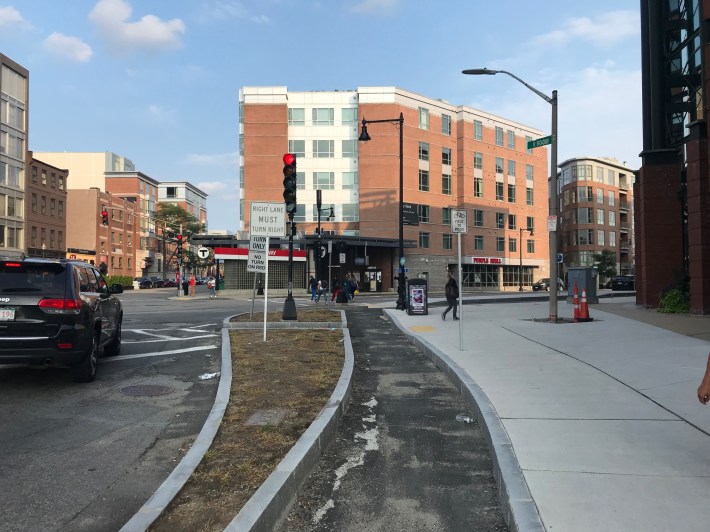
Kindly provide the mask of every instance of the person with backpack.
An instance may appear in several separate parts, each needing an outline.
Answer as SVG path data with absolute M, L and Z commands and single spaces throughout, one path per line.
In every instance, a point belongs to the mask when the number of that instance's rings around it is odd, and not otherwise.
M 316 301 L 317 294 L 318 290 L 318 281 L 312 276 L 311 275 L 309 283 L 309 287 L 311 292 L 311 301 Z
M 447 275 L 448 279 L 445 288 L 445 295 L 448 306 L 442 314 L 442 320 L 445 320 L 448 312 L 453 309 L 453 319 L 458 321 L 457 312 L 457 300 L 459 296 L 459 290 L 458 285 L 451 271 L 447 271 Z

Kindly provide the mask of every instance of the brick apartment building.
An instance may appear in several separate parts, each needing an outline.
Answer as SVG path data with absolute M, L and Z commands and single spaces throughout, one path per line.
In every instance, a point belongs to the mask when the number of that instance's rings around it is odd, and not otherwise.
M 28 170 L 25 185 L 25 196 L 30 204 L 25 216 L 25 223 L 29 236 L 27 244 L 27 255 L 31 257 L 62 258 L 66 257 L 67 211 L 68 207 L 67 196 L 68 171 L 47 164 L 33 157 L 33 152 L 28 151 Z
M 340 267 L 336 272 L 354 272 L 364 290 L 392 290 L 396 285 L 399 233 L 399 127 L 397 123 L 368 124 L 369 143 L 358 142 L 361 120 L 391 120 L 403 115 L 403 202 L 414 205 L 420 224 L 403 226 L 407 276 L 427 278 L 432 287 L 443 287 L 446 269 L 457 264 L 456 236 L 451 233 L 451 209 L 466 209 L 468 218 L 468 233 L 461 236 L 464 287 L 483 289 L 516 289 L 521 281 L 528 287 L 538 277 L 548 277 L 548 176 L 546 148 L 527 149 L 527 142 L 544 134 L 532 127 L 465 106 L 458 106 L 393 87 L 362 87 L 350 91 L 289 92 L 286 87 L 243 87 L 240 92 L 240 180 L 243 228 L 249 230 L 249 207 L 252 201 L 283 202 L 282 154 L 289 152 L 297 155 L 298 207 L 295 218 L 299 233 L 296 246 L 310 250 L 308 263 L 293 275 L 296 287 L 315 271 L 315 248 L 318 213 L 315 190 L 321 190 L 324 208 L 334 207 L 334 220 L 322 216 L 323 241 L 332 240 L 335 246 L 331 264 Z M 225 264 L 225 275 L 242 277 L 249 286 L 243 266 Z M 284 271 L 269 272 L 270 282 L 281 283 Z M 327 254 L 318 270 L 328 271 Z M 346 262 L 338 264 L 342 252 Z

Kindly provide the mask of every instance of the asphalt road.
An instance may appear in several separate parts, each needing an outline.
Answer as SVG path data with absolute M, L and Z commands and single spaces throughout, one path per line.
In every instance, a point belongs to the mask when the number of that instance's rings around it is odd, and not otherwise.
M 351 402 L 338 430 L 336 440 L 325 452 L 315 470 L 305 482 L 281 532 L 326 531 L 401 531 L 438 530 L 443 531 L 482 530 L 488 531 L 507 530 L 498 501 L 491 458 L 483 433 L 475 421 L 468 423 L 456 421 L 457 414 L 468 414 L 460 394 L 441 371 L 422 354 L 376 309 L 351 306 L 346 311 L 355 358 L 355 369 Z
M 248 310 L 248 303 L 229 300 L 174 300 L 175 288 L 127 292 L 121 295 L 124 307 L 122 352 L 119 356 L 101 359 L 95 383 L 74 385 L 67 370 L 0 366 L 0 447 L 2 454 L 0 461 L 0 531 L 37 530 L 116 531 L 133 515 L 170 473 L 199 432 L 212 406 L 218 379 L 201 380 L 199 376 L 220 371 L 220 328 L 223 317 Z

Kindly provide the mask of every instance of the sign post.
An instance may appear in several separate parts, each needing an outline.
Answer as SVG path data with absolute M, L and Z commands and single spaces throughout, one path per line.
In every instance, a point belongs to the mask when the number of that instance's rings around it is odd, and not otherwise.
M 285 237 L 286 221 L 285 203 L 252 202 L 250 216 L 250 240 L 249 261 L 247 267 L 247 271 L 259 272 L 265 272 L 264 302 L 263 339 L 266 342 L 266 332 L 268 297 L 268 249 L 269 237 Z M 253 237 L 267 237 L 264 239 L 256 239 L 252 242 Z M 261 252 L 260 261 L 258 256 Z
M 459 299 L 458 304 L 459 326 L 460 350 L 463 351 L 463 321 L 462 310 L 463 304 L 462 273 L 461 238 L 461 233 L 467 233 L 467 212 L 464 208 L 460 210 L 451 210 L 451 227 L 452 233 L 457 233 L 458 261 L 458 273 Z
M 552 135 L 532 140 L 527 142 L 527 149 L 531 149 L 543 146 L 552 144 Z

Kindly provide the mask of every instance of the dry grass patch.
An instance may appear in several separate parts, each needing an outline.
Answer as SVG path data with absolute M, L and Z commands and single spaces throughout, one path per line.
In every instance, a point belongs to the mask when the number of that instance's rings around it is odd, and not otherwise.
M 290 329 L 267 331 L 267 341 L 263 343 L 263 330 L 230 330 L 232 350 L 233 378 L 230 400 L 220 428 L 210 449 L 184 488 L 151 529 L 163 531 L 188 530 L 192 531 L 223 530 L 274 469 L 327 403 L 340 376 L 344 358 L 343 335 L 340 329 Z M 259 409 L 285 409 L 285 419 L 276 426 L 248 426 L 244 423 Z M 341 314 L 319 309 L 298 310 L 299 321 L 339 321 Z M 263 315 L 254 314 L 254 321 L 263 320 Z
M 335 321 L 340 322 L 341 315 L 339 310 L 331 310 L 324 306 L 305 309 L 297 309 L 297 322 L 324 322 Z M 249 313 L 239 315 L 232 318 L 231 322 L 263 322 L 263 312 L 255 312 L 251 318 Z M 267 321 L 271 322 L 282 321 L 282 311 L 277 312 L 269 312 L 267 315 Z

